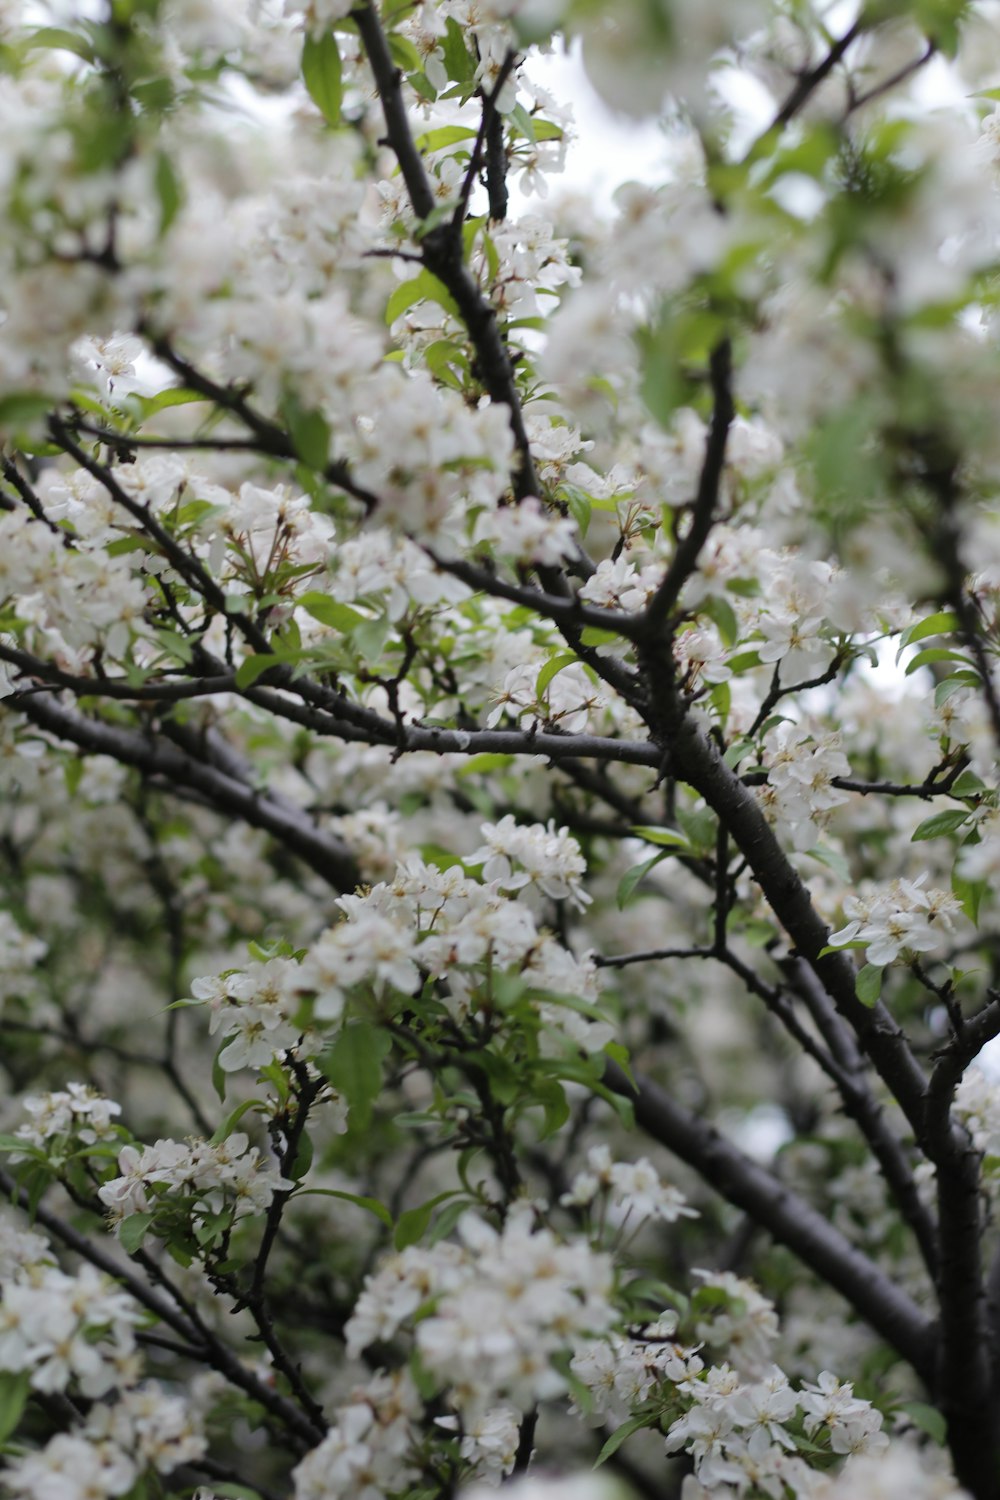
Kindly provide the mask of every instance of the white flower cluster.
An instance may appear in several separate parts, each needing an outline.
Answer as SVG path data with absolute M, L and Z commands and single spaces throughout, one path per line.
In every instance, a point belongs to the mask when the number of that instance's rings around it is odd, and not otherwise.
M 781 684 L 789 686 L 818 677 L 830 664 L 834 655 L 833 647 L 822 634 L 834 572 L 831 564 L 818 560 L 809 560 L 793 554 L 768 552 L 760 569 L 762 591 L 756 623 L 763 639 L 757 647 L 761 662 L 781 664 Z
M 880 1452 L 850 1458 L 838 1474 L 833 1476 L 814 1477 L 809 1494 L 812 1500 L 898 1500 L 901 1495 L 909 1500 L 969 1500 L 968 1493 L 959 1487 L 951 1475 L 938 1469 L 925 1448 L 918 1449 L 908 1443 L 892 1442 Z
M 695 1345 L 678 1340 L 676 1315 L 669 1312 L 648 1326 L 592 1343 L 573 1357 L 570 1370 L 589 1389 L 594 1419 L 618 1426 L 652 1402 L 665 1401 L 668 1410 L 682 1409 L 667 1428 L 667 1452 L 686 1452 L 694 1460 L 694 1474 L 683 1493 L 694 1500 L 761 1492 L 776 1498 L 788 1493 L 810 1497 L 821 1478 L 800 1454 L 796 1431 L 837 1455 L 880 1452 L 886 1445 L 880 1413 L 827 1371 L 797 1391 L 770 1357 L 779 1329 L 774 1307 L 753 1284 L 728 1272 L 696 1272 L 702 1284 L 693 1297 Z M 707 1347 L 725 1352 L 726 1363 L 708 1364 Z
M 483 847 L 465 858 L 466 865 L 483 865 L 483 880 L 508 893 L 534 886 L 553 900 L 567 899 L 580 910 L 585 909 L 592 899 L 582 886 L 586 865 L 578 844 L 565 828 L 556 829 L 552 820 L 545 826 L 519 824 L 512 815 L 506 815 L 499 823 L 482 825 Z
M 774 1366 L 757 1380 L 745 1381 L 730 1366 L 717 1366 L 680 1383 L 679 1390 L 693 1402 L 687 1412 L 670 1426 L 665 1440 L 668 1453 L 686 1451 L 694 1460 L 694 1483 L 684 1489 L 685 1498 L 734 1497 L 753 1490 L 777 1497 L 789 1490 L 796 1496 L 811 1496 L 821 1480 L 800 1455 L 789 1425 L 800 1416 L 807 1435 L 815 1441 L 821 1433 L 828 1438 L 831 1452 L 842 1455 L 879 1453 L 889 1442 L 881 1430 L 882 1416 L 870 1403 L 854 1397 L 851 1385 L 838 1382 L 829 1372 L 822 1372 L 816 1384 L 807 1384 L 795 1392 L 783 1371 Z
M 496 880 L 486 885 L 465 875 L 457 865 L 444 872 L 414 857 L 400 863 L 392 884 L 380 883 L 362 895 L 344 896 L 337 902 L 347 919 L 321 933 L 298 969 L 299 987 L 316 993 L 314 1013 L 318 1020 L 336 1022 L 342 1017 L 349 989 L 362 982 L 411 994 L 420 986 L 422 974 L 448 978 L 448 1004 L 461 1014 L 474 1004 L 484 981 L 482 964 L 497 972 L 516 968 L 527 986 L 594 1004 L 598 998 L 598 972 L 592 960 L 575 958 L 556 938 L 538 928 L 528 905 L 506 898 Z M 511 877 L 515 891 L 535 880 L 550 893 L 576 898 L 583 869 L 577 845 L 561 829 L 517 826 L 512 825 L 475 857 L 477 863 L 484 854 L 499 861 L 498 872 L 511 869 L 505 847 L 528 867 Z M 600 1050 L 613 1035 L 613 1027 L 546 1000 L 538 1007 L 542 1021 L 589 1051 Z M 492 824 L 482 830 L 490 840 Z
M 495 694 L 495 706 L 488 715 L 487 726 L 494 727 L 507 713 L 524 727 L 540 724 L 573 734 L 586 732 L 593 714 L 605 708 L 607 704 L 606 694 L 587 675 L 583 667 L 577 663 L 570 664 L 550 679 L 541 693 L 538 688 L 540 662 L 522 662 L 506 673 L 500 691 Z
M 755 1376 L 770 1363 L 773 1346 L 779 1335 L 779 1323 L 773 1303 L 749 1280 L 725 1271 L 694 1270 L 708 1298 L 696 1296 L 700 1316 L 695 1325 L 696 1336 L 706 1344 L 725 1353 L 727 1360 L 745 1375 Z
M 267 1210 L 275 1193 L 291 1189 L 293 1183 L 281 1177 L 277 1167 L 262 1160 L 258 1148 L 250 1146 L 247 1134 L 235 1131 L 222 1142 L 158 1140 L 153 1146 L 125 1146 L 118 1155 L 119 1177 L 106 1182 L 98 1191 L 116 1228 L 128 1215 L 152 1211 L 160 1198 L 178 1196 L 197 1198 L 196 1218 L 231 1209 L 235 1218 Z
M 449 1416 L 436 1419 L 436 1425 L 442 1429 L 461 1433 L 459 1448 L 460 1455 L 487 1482 L 495 1487 L 510 1473 L 516 1461 L 521 1433 L 522 1413 L 508 1402 L 495 1406 L 466 1410 L 460 1416 Z
M 145 1470 L 167 1475 L 179 1466 L 202 1457 L 207 1447 L 200 1423 L 192 1406 L 179 1396 L 168 1394 L 156 1381 L 122 1390 L 114 1404 L 95 1403 L 81 1429 L 55 1435 L 42 1450 L 29 1452 L 14 1460 L 4 1472 L 4 1481 L 11 1494 L 30 1500 L 109 1500 L 129 1492 Z
M 528 497 L 517 505 L 486 511 L 478 518 L 474 534 L 475 542 L 488 544 L 501 556 L 523 565 L 559 566 L 576 555 L 578 544 L 575 524 L 554 511 L 547 510 L 535 497 Z
M 407 538 L 379 528 L 373 528 L 362 537 L 346 539 L 333 550 L 331 561 L 336 570 L 328 585 L 332 597 L 348 603 L 361 599 L 376 599 L 393 621 L 401 619 L 412 605 L 423 606 L 454 602 L 468 596 L 467 586 L 438 569 L 423 550 Z
M 510 1500 L 626 1500 L 626 1492 L 616 1479 L 609 1478 L 606 1474 L 587 1471 L 563 1477 L 557 1477 L 542 1473 L 528 1475 L 512 1483 L 505 1491 Z M 495 1500 L 495 1491 L 485 1484 L 476 1484 L 467 1489 L 463 1488 L 459 1493 L 459 1500 Z
M 165 1474 L 204 1453 L 206 1445 L 196 1413 L 182 1397 L 168 1393 L 156 1382 L 140 1383 L 141 1366 L 134 1329 L 144 1320 L 141 1308 L 108 1277 L 87 1263 L 71 1275 L 57 1267 L 46 1239 L 36 1233 L 21 1231 L 5 1219 L 0 1220 L 0 1372 L 27 1375 L 32 1390 L 47 1395 L 67 1393 L 84 1399 L 87 1411 L 81 1426 L 54 1436 L 44 1448 L 9 1458 L 3 1473 L 6 1490 L 27 1500 L 101 1500 L 126 1493 L 145 1469 Z
M 609 1256 L 593 1251 L 584 1241 L 560 1242 L 550 1230 L 536 1227 L 530 1205 L 515 1206 L 500 1232 L 469 1212 L 459 1222 L 460 1247 L 445 1243 L 430 1250 L 409 1249 L 391 1258 L 367 1281 L 346 1329 L 349 1352 L 357 1353 L 376 1341 L 388 1338 L 426 1302 L 433 1310 L 416 1324 L 415 1337 L 423 1366 L 442 1382 L 455 1409 L 475 1420 L 505 1399 L 524 1412 L 540 1401 L 563 1394 L 567 1383 L 552 1362 L 560 1353 L 577 1351 L 608 1331 L 617 1318 L 612 1302 L 612 1264 Z
M 828 811 L 848 800 L 848 794 L 833 785 L 833 778 L 850 775 L 850 765 L 835 736 L 814 737 L 804 727 L 783 720 L 764 735 L 763 762 L 768 771 L 767 784 L 758 791 L 759 799 L 781 838 L 788 839 L 796 850 L 808 850 L 818 841 L 820 828 Z
M 66 1089 L 23 1098 L 22 1106 L 31 1119 L 18 1127 L 14 1135 L 28 1146 L 44 1152 L 50 1160 L 58 1157 L 61 1147 L 68 1147 L 71 1142 L 79 1142 L 87 1145 L 111 1138 L 114 1133 L 114 1118 L 121 1113 L 121 1106 L 102 1095 L 90 1086 L 80 1083 L 69 1083 Z M 13 1162 L 23 1158 L 15 1152 L 9 1159 Z
M 672 1224 L 682 1217 L 697 1217 L 697 1211 L 687 1206 L 685 1196 L 675 1187 L 662 1181 L 655 1169 L 645 1157 L 631 1163 L 613 1161 L 608 1146 L 598 1145 L 588 1151 L 587 1168 L 573 1179 L 570 1189 L 560 1200 L 564 1205 L 588 1209 L 600 1198 L 602 1218 L 614 1226 L 633 1230 L 649 1219 Z
M 78 665 L 97 646 L 110 658 L 122 658 L 134 633 L 147 633 L 142 619 L 148 602 L 146 585 L 136 572 L 135 558 L 110 555 L 104 550 L 63 546 L 55 535 L 20 509 L 0 514 L 0 600 L 13 601 L 17 617 L 30 628 L 29 640 L 36 640 L 46 656 L 59 653 L 67 666 Z
M 219 1066 L 226 1072 L 269 1065 L 276 1053 L 294 1045 L 301 1032 L 291 1021 L 299 1005 L 298 967 L 292 960 L 277 958 L 250 964 L 245 971 L 233 971 L 218 977 L 200 977 L 191 982 L 192 997 L 208 1005 L 211 1012 L 210 1035 L 220 1031 L 232 1039 L 219 1055 Z
M 120 1382 L 123 1371 L 128 1369 L 135 1349 L 133 1327 L 139 1319 L 139 1309 L 111 1280 L 87 1264 L 74 1275 L 68 1275 L 54 1265 L 43 1262 L 28 1266 L 16 1263 L 5 1271 L 0 1317 L 0 1370 L 29 1372 L 32 1389 L 44 1392 L 64 1391 L 71 1383 L 86 1396 L 98 1397 Z
M 970 1132 L 976 1149 L 988 1158 L 995 1158 L 1000 1166 L 1000 1084 L 976 1064 L 966 1071 L 957 1088 L 954 1103 L 954 1111 Z
M 669 1312 L 644 1328 L 640 1334 L 625 1336 L 613 1333 L 605 1340 L 592 1342 L 571 1360 L 571 1372 L 590 1392 L 594 1421 L 617 1426 L 629 1419 L 634 1411 L 666 1384 L 676 1386 L 699 1375 L 705 1366 L 696 1349 L 676 1341 L 677 1317 Z
M 319 1043 L 315 1032 L 295 1020 L 304 995 L 314 995 L 313 1015 L 318 1022 L 339 1022 L 351 989 L 363 984 L 413 995 L 426 975 L 448 978 L 448 1004 L 464 1014 L 483 981 L 482 964 L 494 970 L 518 969 L 526 986 L 593 1005 L 598 999 L 598 970 L 591 959 L 579 959 L 537 924 L 529 906 L 508 897 L 534 887 L 554 900 L 567 899 L 582 909 L 589 899 L 582 884 L 586 869 L 577 841 L 553 824 L 521 825 L 510 816 L 481 828 L 485 844 L 464 862 L 484 866 L 482 882 L 464 874 L 458 865 L 444 872 L 415 858 L 401 862 L 391 883 L 381 882 L 362 895 L 345 896 L 337 900 L 345 919 L 321 933 L 301 963 L 282 956 L 192 981 L 192 997 L 211 1010 L 210 1031 L 231 1038 L 218 1057 L 223 1071 L 266 1066 L 277 1055 L 294 1046 L 315 1050 Z M 546 998 L 538 1006 L 543 1023 L 591 1051 L 599 1051 L 614 1034 L 610 1025 Z
M 353 1392 L 348 1402 L 340 1408 L 324 1441 L 307 1455 L 293 1471 L 295 1500 L 384 1500 L 385 1494 L 401 1492 L 420 1475 L 414 1455 L 424 1405 L 408 1371 L 402 1370 L 389 1374 L 381 1373 Z
M 843 903 L 844 912 L 850 919 L 846 925 L 830 936 L 830 945 L 841 945 L 857 941 L 865 944 L 865 958 L 870 965 L 883 966 L 892 963 L 901 956 L 934 952 L 953 930 L 956 917 L 962 912 L 960 902 L 952 893 L 932 887 L 924 888 L 925 874 L 914 880 L 901 879 L 893 882 L 888 889 L 863 896 L 846 896 Z
M 662 578 L 662 570 L 659 566 L 650 564 L 640 570 L 622 553 L 616 559 L 605 558 L 600 561 L 595 572 L 579 589 L 578 597 L 586 602 L 602 608 L 619 609 L 635 612 L 645 608 Z

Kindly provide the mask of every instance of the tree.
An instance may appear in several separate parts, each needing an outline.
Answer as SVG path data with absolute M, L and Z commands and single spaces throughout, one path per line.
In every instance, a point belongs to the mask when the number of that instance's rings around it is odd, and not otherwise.
M 7 2 L 3 70 L 0 572 L 3 1125 L 0 1387 L 3 1493 L 52 1500 L 227 1495 L 337 1500 L 442 1500 L 520 1477 L 526 1495 L 606 1494 L 605 1473 L 639 1496 L 1000 1496 L 1000 1083 L 982 1051 L 1000 1032 L 997 303 L 1000 32 L 994 3 L 638 0 L 229 0 L 108 0 L 96 9 Z M 610 104 L 665 121 L 663 183 L 621 187 L 612 214 L 546 189 L 573 138 L 569 114 L 531 80 L 536 50 L 574 38 Z M 750 133 L 733 82 L 770 100 L 770 125 Z

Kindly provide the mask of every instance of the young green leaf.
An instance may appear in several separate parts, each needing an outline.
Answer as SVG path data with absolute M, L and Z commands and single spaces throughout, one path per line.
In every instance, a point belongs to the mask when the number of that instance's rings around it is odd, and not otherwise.
M 307 91 L 329 125 L 336 127 L 340 124 L 343 90 L 342 61 L 335 33 L 331 30 L 318 39 L 308 36 L 303 46 L 302 63 L 302 75 Z

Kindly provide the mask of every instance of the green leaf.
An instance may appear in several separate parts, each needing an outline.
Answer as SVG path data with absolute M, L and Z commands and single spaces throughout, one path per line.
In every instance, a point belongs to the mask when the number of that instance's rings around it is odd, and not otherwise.
M 220 1062 L 221 1052 L 228 1043 L 227 1037 L 217 1051 L 213 1060 L 211 1077 L 213 1086 L 220 1100 L 224 1103 L 227 1085 L 227 1075 Z
M 386 614 L 373 619 L 366 619 L 354 628 L 351 637 L 354 647 L 366 662 L 370 664 L 378 660 L 392 630 L 392 623 Z
M 543 1079 L 533 1084 L 526 1102 L 530 1105 L 538 1104 L 544 1109 L 544 1118 L 539 1137 L 545 1139 L 560 1129 L 570 1117 L 570 1104 L 563 1086 L 555 1079 Z
M 342 61 L 335 33 L 331 30 L 318 40 L 308 36 L 304 44 L 302 58 L 302 75 L 307 91 L 329 125 L 335 127 L 340 124 L 343 90 Z
M 307 613 L 322 624 L 338 631 L 343 634 L 348 634 L 358 625 L 366 621 L 366 616 L 351 606 L 333 599 L 319 591 L 309 591 L 297 597 L 296 604 L 305 609 Z
M 559 496 L 565 503 L 571 517 L 575 523 L 582 537 L 585 537 L 589 528 L 593 507 L 592 497 L 575 485 L 564 484 L 560 487 Z
M 661 851 L 648 860 L 631 868 L 620 880 L 617 890 L 617 903 L 620 910 L 625 908 L 637 887 L 645 876 L 657 865 L 669 856 L 667 851 Z
M 947 1423 L 942 1413 L 935 1407 L 919 1401 L 902 1402 L 899 1409 L 907 1414 L 915 1425 L 928 1434 L 935 1443 L 943 1448 L 947 1443 Z
M 578 657 L 572 652 L 562 652 L 552 658 L 540 669 L 536 682 L 536 696 L 541 699 L 549 685 L 562 670 L 578 662 Z
M 829 869 L 845 884 L 849 884 L 851 880 L 851 871 L 847 860 L 843 854 L 824 845 L 817 845 L 807 851 L 809 856 Z
M 732 647 L 739 638 L 740 628 L 735 612 L 726 599 L 720 596 L 711 596 L 699 606 L 698 612 L 710 618 L 718 629 L 721 638 L 725 647 Z
M 458 777 L 463 777 L 495 771 L 505 770 L 514 764 L 515 758 L 512 754 L 483 752 L 472 757 L 461 765 L 455 773 Z
M 317 1188 L 306 1188 L 298 1191 L 295 1195 L 296 1199 L 307 1196 L 326 1196 L 349 1202 L 373 1214 L 390 1229 L 394 1226 L 391 1213 L 379 1200 L 340 1190 Z
M 92 44 L 85 38 L 71 31 L 56 27 L 42 27 L 31 32 L 28 41 L 28 49 L 43 48 L 70 51 L 85 61 L 92 63 L 96 60 Z
M 244 1115 L 251 1110 L 262 1111 L 266 1108 L 262 1100 L 255 1099 L 248 1099 L 240 1103 L 226 1118 L 213 1134 L 209 1144 L 219 1144 L 227 1139 Z
M 881 991 L 883 967 L 866 963 L 856 976 L 855 990 L 858 1000 L 867 1007 L 872 1008 L 878 1001 Z
M 635 1416 L 627 1420 L 615 1430 L 603 1445 L 595 1462 L 594 1468 L 602 1465 L 615 1454 L 624 1442 L 635 1432 L 652 1426 L 656 1418 L 649 1416 Z
M 161 237 L 165 234 L 179 211 L 182 201 L 182 193 L 180 184 L 168 155 L 161 151 L 157 156 L 154 178 L 154 185 L 160 205 L 159 233 Z
M 319 1065 L 324 1074 L 349 1102 L 351 1130 L 365 1130 L 370 1122 L 373 1104 L 381 1089 L 383 1060 L 392 1047 L 391 1038 L 386 1032 L 368 1022 L 358 1021 L 347 1025 L 336 1037 L 329 1051 L 320 1058 Z
M 690 844 L 686 836 L 677 830 L 654 826 L 634 826 L 629 830 L 633 834 L 652 844 L 671 848 L 678 847 L 690 851 Z
M 393 1238 L 394 1248 L 398 1251 L 418 1242 L 423 1236 L 430 1222 L 433 1211 L 438 1205 L 447 1200 L 460 1195 L 461 1190 L 453 1189 L 441 1193 L 419 1207 L 403 1212 L 397 1221 Z
M 449 18 L 446 24 L 446 31 L 442 44 L 445 67 L 449 78 L 456 82 L 464 83 L 474 79 L 476 68 L 476 61 L 468 49 L 462 29 L 453 18 Z
M 630 1053 L 624 1045 L 615 1041 L 607 1042 L 603 1050 L 605 1054 L 618 1064 L 637 1094 L 638 1090 L 631 1066 Z
M 415 44 L 408 38 L 401 35 L 397 32 L 387 34 L 387 41 L 393 62 L 405 74 L 419 74 L 422 78 L 427 76 L 423 73 L 421 56 Z
M 974 665 L 969 657 L 959 652 L 949 649 L 937 647 L 931 647 L 921 651 L 906 664 L 904 676 L 911 675 L 922 667 L 941 661 L 958 661 L 969 667 Z
M 277 657 L 273 653 L 249 656 L 240 665 L 235 674 L 235 683 L 238 689 L 243 690 L 249 687 L 266 672 L 278 664 Z
M 132 1255 L 139 1249 L 148 1230 L 153 1221 L 154 1215 L 149 1212 L 139 1212 L 127 1216 L 122 1222 L 119 1229 L 119 1241 L 127 1254 Z
M 970 815 L 968 810 L 964 809 L 950 809 L 939 812 L 922 821 L 911 836 L 911 842 L 925 841 L 952 833 L 963 825 Z
M 984 879 L 972 881 L 960 876 L 957 871 L 952 874 L 951 885 L 952 893 L 961 904 L 964 912 L 974 926 L 978 926 L 979 913 L 982 901 L 989 888 L 988 882 Z
M 417 302 L 434 301 L 455 317 L 459 317 L 459 310 L 450 293 L 442 282 L 428 270 L 423 270 L 413 277 L 399 284 L 389 297 L 386 308 L 385 319 L 387 325 L 391 325 L 400 315 Z
M 0 399 L 0 432 L 12 432 L 37 422 L 51 412 L 53 405 L 53 399 L 45 394 L 17 393 Z
M 463 141 L 475 139 L 477 132 L 469 127 L 453 125 L 438 128 L 424 133 L 417 138 L 418 148 L 427 153 L 432 153 Z
M 708 852 L 714 850 L 717 825 L 714 813 L 708 808 L 699 808 L 690 810 L 680 807 L 676 814 L 677 820 L 687 837 L 694 850 Z
M 299 1140 L 295 1157 L 288 1171 L 288 1176 L 294 1181 L 298 1181 L 305 1177 L 311 1167 L 314 1155 L 314 1148 L 312 1140 L 308 1132 L 303 1132 Z
M 181 387 L 171 387 L 148 398 L 133 394 L 128 399 L 128 404 L 138 407 L 141 421 L 165 408 L 208 401 L 210 398 L 197 392 Z
M 296 397 L 289 393 L 282 402 L 282 411 L 296 455 L 311 469 L 322 473 L 328 462 L 330 440 L 330 429 L 320 411 L 303 407 Z
M 965 797 L 976 797 L 987 790 L 985 783 L 969 768 L 961 772 L 952 785 L 951 790 L 954 795 Z
M 2 1371 L 0 1375 L 0 1443 L 4 1443 L 15 1430 L 27 1402 L 30 1390 L 30 1376 L 27 1371 L 15 1372 Z
M 908 645 L 932 636 L 950 634 L 959 627 L 959 620 L 953 612 L 946 611 L 933 614 L 904 631 L 901 637 L 900 652 Z
M 589 625 L 580 633 L 580 640 L 583 645 L 589 647 L 598 647 L 620 642 L 621 638 L 616 632 Z
M 728 666 L 734 676 L 742 675 L 742 673 L 761 666 L 762 664 L 757 650 L 747 650 L 736 654 L 729 659 Z
M 979 675 L 972 671 L 956 672 L 935 686 L 934 699 L 935 707 L 939 708 L 952 696 L 959 691 L 967 689 L 978 690 L 980 683 Z

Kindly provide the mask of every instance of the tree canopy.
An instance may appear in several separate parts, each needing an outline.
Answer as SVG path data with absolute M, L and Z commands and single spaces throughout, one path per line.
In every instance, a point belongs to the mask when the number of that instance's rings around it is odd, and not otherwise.
M 992 0 L 299 0 L 0 0 L 0 1127 L 0 1492 L 14 1500 L 479 1500 L 510 1480 L 521 1499 L 1000 1500 L 1000 1072 L 989 1046 L 1000 1034 L 1000 5 Z M 541 85 L 543 54 L 572 46 L 609 108 L 663 130 L 659 179 L 636 182 L 626 158 L 611 206 L 560 186 L 574 115 Z

